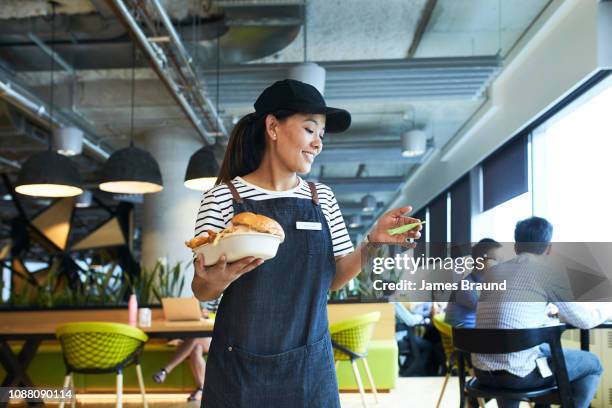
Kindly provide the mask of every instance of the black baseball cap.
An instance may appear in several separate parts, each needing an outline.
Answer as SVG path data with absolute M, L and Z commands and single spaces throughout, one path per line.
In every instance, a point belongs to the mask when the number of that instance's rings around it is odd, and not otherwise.
M 325 100 L 319 91 L 313 86 L 300 81 L 289 79 L 278 81 L 264 90 L 257 99 L 254 105 L 255 110 L 258 117 L 280 110 L 287 110 L 301 113 L 326 114 L 326 132 L 335 133 L 343 132 L 348 129 L 351 123 L 351 116 L 349 112 L 343 109 L 335 108 L 326 106 Z

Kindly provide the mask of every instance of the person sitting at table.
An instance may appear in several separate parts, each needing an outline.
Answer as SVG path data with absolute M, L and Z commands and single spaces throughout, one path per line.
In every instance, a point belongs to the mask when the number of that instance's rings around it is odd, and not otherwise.
M 476 328 L 498 328 L 509 329 L 534 328 L 550 324 L 547 314 L 548 302 L 554 303 L 562 320 L 578 328 L 587 329 L 599 325 L 611 316 L 610 304 L 604 303 L 586 303 L 572 302 L 568 282 L 563 283 L 559 269 L 550 267 L 546 256 L 550 254 L 553 226 L 546 220 L 535 216 L 518 222 L 515 229 L 515 258 L 492 267 L 485 276 L 484 282 L 506 282 L 506 290 L 492 290 L 482 291 L 477 307 Z M 478 381 L 485 385 L 514 389 L 526 389 L 553 385 L 555 381 L 549 367 L 551 354 L 548 345 L 544 344 L 527 350 L 505 354 L 472 354 L 472 361 Z M 576 408 L 586 408 L 595 395 L 603 369 L 597 356 L 587 351 L 567 349 L 563 351 Z M 518 407 L 521 401 L 498 401 L 498 405 L 505 407 Z
M 472 289 L 463 289 L 459 288 L 451 293 L 446 310 L 445 321 L 453 326 L 459 326 L 471 328 L 475 326 L 476 320 L 476 308 L 479 296 L 478 290 Z M 478 282 L 482 282 L 487 271 L 491 266 L 497 263 L 501 260 L 500 248 L 501 244 L 490 238 L 484 238 L 474 245 L 471 250 L 471 255 L 474 260 L 480 259 L 485 261 L 474 264 L 475 266 L 471 273 L 463 278 L 471 283 Z
M 212 337 L 200 337 L 198 338 L 191 338 L 180 340 L 174 356 L 164 367 L 152 376 L 155 383 L 163 383 L 172 370 L 188 357 L 190 366 L 196 385 L 196 389 L 188 396 L 188 401 L 192 401 L 201 400 L 203 390 L 205 375 L 205 361 L 202 354 L 208 353 Z M 206 308 L 202 308 L 202 316 L 207 319 L 211 311 L 215 311 L 220 300 L 213 302 L 207 302 Z
M 405 359 L 400 359 L 400 376 L 431 376 L 439 375 L 444 369 L 445 357 L 439 334 L 430 323 L 433 315 L 437 314 L 441 307 L 437 302 L 412 302 L 408 303 L 394 302 L 396 322 L 402 323 L 405 330 L 396 331 L 396 337 L 400 351 L 406 351 Z M 421 326 L 420 336 L 415 329 L 417 325 Z

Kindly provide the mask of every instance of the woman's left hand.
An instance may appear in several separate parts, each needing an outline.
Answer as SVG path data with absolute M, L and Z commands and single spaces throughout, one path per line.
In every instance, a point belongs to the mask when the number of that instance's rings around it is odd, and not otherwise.
M 380 217 L 374 227 L 369 234 L 369 241 L 373 243 L 406 244 L 410 238 L 415 239 L 420 239 L 422 226 L 420 225 L 404 233 L 395 235 L 390 235 L 387 230 L 404 225 L 419 222 L 420 220 L 415 218 L 404 216 L 412 211 L 412 207 L 408 206 L 390 210 Z

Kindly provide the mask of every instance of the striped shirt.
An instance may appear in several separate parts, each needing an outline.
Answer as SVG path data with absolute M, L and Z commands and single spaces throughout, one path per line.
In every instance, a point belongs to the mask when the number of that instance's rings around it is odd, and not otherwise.
M 524 253 L 508 261 L 494 266 L 484 276 L 484 282 L 501 282 L 506 280 L 507 286 L 506 291 L 482 291 L 478 302 L 476 316 L 476 327 L 510 329 L 535 328 L 558 323 L 547 316 L 547 303 L 553 303 L 558 307 L 561 320 L 579 328 L 591 328 L 600 324 L 610 316 L 610 304 L 605 302 L 574 302 L 566 301 L 572 298 L 570 285 L 563 273 L 547 264 L 545 255 L 540 256 Z M 543 355 L 538 346 L 523 351 L 505 354 L 472 354 L 473 366 L 482 370 L 504 370 L 521 377 L 528 375 L 536 366 L 535 360 Z
M 205 192 L 201 203 L 196 222 L 195 233 L 196 237 L 206 233 L 208 229 L 218 232 L 227 227 L 234 215 L 232 194 L 226 184 L 221 184 Z M 331 189 L 322 183 L 315 183 L 320 205 L 331 234 L 334 257 L 345 255 L 354 250 L 346 226 L 336 199 Z M 258 201 L 279 198 L 293 197 L 303 199 L 312 199 L 310 190 L 307 182 L 298 177 L 299 183 L 296 187 L 285 191 L 274 191 L 263 189 L 246 181 L 239 176 L 231 180 L 242 198 Z

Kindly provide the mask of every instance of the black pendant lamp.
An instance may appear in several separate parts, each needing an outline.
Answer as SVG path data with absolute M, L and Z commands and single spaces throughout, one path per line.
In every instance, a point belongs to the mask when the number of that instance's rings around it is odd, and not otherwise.
M 190 158 L 186 171 L 184 182 L 185 187 L 195 190 L 202 191 L 208 190 L 214 186 L 219 172 L 219 167 L 211 147 L 205 146 L 195 152 Z M 219 92 L 220 70 L 220 35 L 219 32 L 217 36 L 216 53 L 216 109 L 218 115 L 219 107 Z M 217 116 L 217 133 L 219 130 L 218 121 L 220 120 Z
M 131 146 L 114 152 L 105 163 L 103 171 L 103 180 L 98 187 L 104 191 L 123 194 L 142 194 L 160 192 L 163 188 L 162 176 L 158 165 L 153 156 L 148 152 L 142 149 L 129 145 Z
M 48 150 L 34 154 L 26 160 L 19 172 L 15 189 L 19 194 L 42 197 L 67 197 L 80 195 L 83 191 L 81 187 L 81 181 L 77 165 L 70 159 L 51 150 L 51 144 L 49 139 Z M 52 126 L 53 122 L 54 90 L 54 77 L 55 59 L 51 58 L 51 70 L 50 103 L 49 116 Z M 55 46 L 55 3 L 51 3 L 52 7 L 52 50 Z
M 67 197 L 80 195 L 83 191 L 81 187 L 81 181 L 77 166 L 71 159 L 50 150 L 47 150 L 33 155 L 24 163 L 18 175 L 17 181 L 15 189 L 18 193 L 26 195 L 42 197 Z
M 163 189 L 163 184 L 161 172 L 158 164 L 154 158 L 149 152 L 134 146 L 133 139 L 134 128 L 135 80 L 135 47 L 133 44 L 132 63 L 131 127 L 130 134 L 130 146 L 126 148 L 115 151 L 109 158 L 104 165 L 102 182 L 99 184 L 99 188 L 104 191 L 122 194 L 143 194 L 159 192 Z
M 207 190 L 213 187 L 219 171 L 219 167 L 212 151 L 209 147 L 202 147 L 191 156 L 186 171 L 184 185 L 188 188 L 201 191 Z

